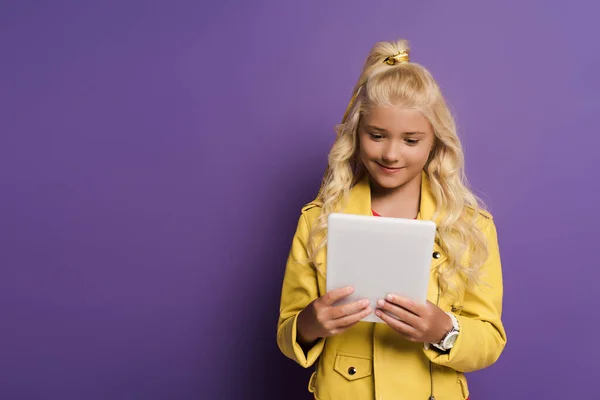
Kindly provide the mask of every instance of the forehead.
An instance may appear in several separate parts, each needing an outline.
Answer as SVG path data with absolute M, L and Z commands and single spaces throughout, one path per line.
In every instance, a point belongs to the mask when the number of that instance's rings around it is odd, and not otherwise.
M 400 106 L 380 106 L 370 109 L 362 118 L 363 125 L 369 125 L 383 129 L 389 132 L 433 132 L 431 125 L 425 116 L 417 110 Z

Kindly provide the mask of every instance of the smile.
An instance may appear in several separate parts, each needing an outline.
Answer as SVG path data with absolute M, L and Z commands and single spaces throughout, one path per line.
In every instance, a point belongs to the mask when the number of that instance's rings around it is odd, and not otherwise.
M 405 167 L 394 168 L 386 167 L 378 163 L 377 164 L 381 170 L 387 173 L 394 173 L 399 171 L 403 169 Z

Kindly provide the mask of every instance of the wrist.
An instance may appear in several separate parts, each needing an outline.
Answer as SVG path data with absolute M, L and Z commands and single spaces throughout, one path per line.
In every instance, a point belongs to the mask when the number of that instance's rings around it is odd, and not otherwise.
M 309 345 L 316 341 L 319 337 L 310 333 L 308 328 L 308 324 L 306 320 L 306 314 L 304 309 L 299 314 L 297 320 L 297 342 L 302 345 Z
M 452 314 L 446 311 L 446 314 L 450 322 L 450 329 L 446 331 L 446 332 L 439 341 L 431 343 L 432 345 L 441 350 L 447 351 L 453 348 L 454 344 L 457 339 L 460 332 L 460 326 L 457 318 Z
M 451 316 L 446 313 L 444 313 L 445 317 L 442 326 L 443 327 L 442 334 L 438 339 L 440 339 L 435 343 L 438 343 L 442 341 L 453 329 L 453 322 Z

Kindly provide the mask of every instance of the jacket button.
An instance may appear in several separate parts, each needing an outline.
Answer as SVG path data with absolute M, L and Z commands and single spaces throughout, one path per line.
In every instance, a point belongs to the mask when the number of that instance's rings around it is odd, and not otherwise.
M 435 251 L 432 256 L 433 256 L 434 259 L 439 259 L 441 257 L 441 253 L 437 251 Z
M 353 375 L 356 373 L 356 368 L 354 367 L 350 367 L 348 370 L 348 374 Z

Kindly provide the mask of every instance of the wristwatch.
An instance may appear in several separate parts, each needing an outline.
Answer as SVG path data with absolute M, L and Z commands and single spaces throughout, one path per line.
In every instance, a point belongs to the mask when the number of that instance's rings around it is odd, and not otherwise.
M 459 323 L 455 315 L 449 312 L 446 312 L 447 315 L 449 315 L 452 321 L 452 329 L 444 336 L 440 342 L 436 344 L 432 342 L 432 345 L 439 349 L 443 351 L 448 351 L 453 347 L 455 342 L 458 337 L 460 330 Z

